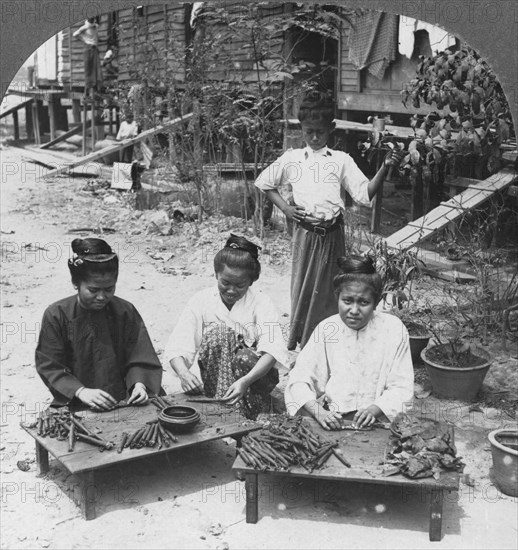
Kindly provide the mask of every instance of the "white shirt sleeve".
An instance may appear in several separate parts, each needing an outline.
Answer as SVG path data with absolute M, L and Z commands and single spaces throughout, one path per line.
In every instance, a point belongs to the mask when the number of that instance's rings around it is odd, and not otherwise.
M 343 165 L 343 171 L 341 175 L 341 179 L 342 185 L 351 196 L 354 202 L 366 206 L 372 206 L 368 191 L 369 180 L 363 173 L 352 158 L 347 153 Z
M 87 22 L 80 27 L 80 28 L 75 31 L 74 30 L 73 36 L 76 37 L 80 36 L 80 35 L 86 31 L 89 27 L 90 26 L 88 22 Z
M 291 149 L 282 155 L 261 172 L 255 182 L 256 187 L 263 191 L 266 191 L 280 188 L 285 182 L 285 169 L 287 164 L 289 164 L 289 160 Z
M 408 333 L 403 326 L 400 333 L 400 340 L 390 364 L 385 378 L 383 387 L 377 389 L 379 396 L 375 399 L 374 404 L 378 406 L 391 421 L 398 413 L 404 412 L 405 405 L 412 402 L 414 390 L 414 373 L 410 349 Z
M 323 334 L 316 335 L 320 325 L 316 328 L 311 338 L 300 352 L 298 356 L 294 367 L 290 373 L 285 391 L 285 401 L 288 414 L 295 415 L 308 401 L 317 399 L 323 395 L 330 375 L 325 351 Z
M 169 338 L 164 353 L 167 365 L 172 359 L 183 356 L 189 368 L 193 363 L 195 357 L 200 345 L 201 341 L 203 326 L 203 321 L 201 313 L 196 309 L 196 297 L 193 297 L 186 306 Z

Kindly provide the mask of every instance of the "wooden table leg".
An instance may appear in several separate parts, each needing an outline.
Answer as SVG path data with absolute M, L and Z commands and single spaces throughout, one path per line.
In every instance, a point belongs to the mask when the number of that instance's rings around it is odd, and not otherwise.
M 97 489 L 95 482 L 94 471 L 92 470 L 80 475 L 80 486 L 79 505 L 82 515 L 85 520 L 90 520 L 95 519 L 96 515 L 95 505 L 97 498 Z
M 440 489 L 432 489 L 431 496 L 430 514 L 429 535 L 429 541 L 440 541 L 441 539 L 442 520 L 443 508 L 443 491 Z
M 49 454 L 47 450 L 37 441 L 35 442 L 36 450 L 36 457 L 38 472 L 41 476 L 49 471 Z
M 245 476 L 246 505 L 246 523 L 257 523 L 258 519 L 258 474 L 252 473 L 246 473 Z

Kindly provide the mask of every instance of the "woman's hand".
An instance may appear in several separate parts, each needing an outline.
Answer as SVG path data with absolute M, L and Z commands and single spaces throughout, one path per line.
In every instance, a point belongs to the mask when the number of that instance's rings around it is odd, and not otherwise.
M 140 405 L 145 404 L 148 400 L 147 388 L 143 383 L 137 382 L 134 386 L 129 399 L 128 400 L 128 404 Z
M 203 383 L 193 374 L 188 370 L 180 375 L 181 385 L 183 391 L 188 394 L 202 394 L 204 391 Z
M 324 429 L 329 430 L 341 430 L 342 426 L 342 417 L 339 412 L 326 410 L 323 406 L 316 402 L 315 406 L 311 412 L 314 417 L 317 421 Z
M 82 388 L 76 395 L 78 399 L 90 407 L 95 410 L 110 410 L 116 406 L 117 402 L 110 394 L 100 389 Z
M 228 404 L 233 405 L 237 403 L 244 395 L 249 386 L 247 382 L 243 377 L 234 382 L 228 389 L 222 399 L 228 402 Z
M 353 428 L 363 428 L 371 426 L 375 422 L 377 417 L 381 414 L 382 411 L 376 405 L 372 405 L 364 409 L 361 409 L 357 411 L 353 418 L 352 425 Z

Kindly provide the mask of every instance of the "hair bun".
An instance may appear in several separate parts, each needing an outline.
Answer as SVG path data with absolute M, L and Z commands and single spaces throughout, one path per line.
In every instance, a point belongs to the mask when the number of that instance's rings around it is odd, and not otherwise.
M 353 255 L 351 256 L 338 258 L 337 263 L 343 273 L 355 273 L 372 274 L 376 273 L 376 271 L 372 257 L 366 257 L 358 255 Z
M 85 248 L 84 244 L 84 240 L 80 238 L 77 238 L 72 241 L 71 245 L 72 251 L 76 254 L 82 254 Z
M 231 234 L 227 241 L 226 240 L 225 248 L 230 248 L 247 252 L 255 259 L 257 260 L 259 255 L 260 247 L 244 237 L 236 235 L 231 233 Z

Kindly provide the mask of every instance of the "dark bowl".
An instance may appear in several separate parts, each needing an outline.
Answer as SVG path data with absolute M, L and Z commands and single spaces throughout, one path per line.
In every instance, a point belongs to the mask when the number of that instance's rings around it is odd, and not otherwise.
M 192 407 L 184 406 L 171 406 L 163 409 L 158 416 L 159 420 L 164 427 L 165 428 L 174 432 L 181 433 L 186 433 L 192 430 L 196 424 L 200 421 L 201 416 L 198 410 Z

